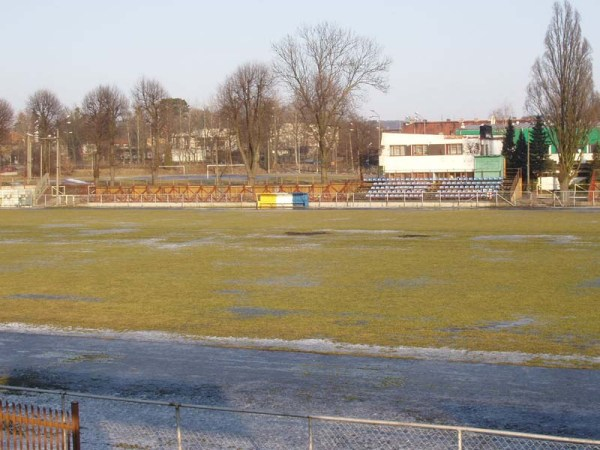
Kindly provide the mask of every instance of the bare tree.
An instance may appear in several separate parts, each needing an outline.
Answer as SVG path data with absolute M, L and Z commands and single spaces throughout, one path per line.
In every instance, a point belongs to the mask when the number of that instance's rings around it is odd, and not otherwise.
M 185 100 L 180 98 L 165 98 L 161 103 L 162 126 L 165 138 L 165 149 L 164 153 L 165 157 L 165 163 L 172 164 L 172 149 L 175 134 L 181 137 L 184 127 L 184 117 L 189 113 L 189 106 Z
M 163 124 L 163 114 L 162 101 L 169 97 L 166 90 L 158 81 L 141 78 L 135 86 L 132 93 L 135 106 L 139 109 L 150 129 L 152 144 L 151 177 L 151 183 L 155 184 L 157 180 L 158 170 L 160 163 L 160 156 L 159 152 L 160 136 Z
M 5 100 L 0 98 L 0 142 L 4 141 L 8 136 L 13 124 L 14 118 L 14 113 L 13 109 L 9 103 Z
M 0 98 L 0 144 L 8 140 L 13 123 L 14 119 L 14 112 L 10 104 L 5 100 Z M 0 164 L 2 161 L 2 148 L 0 145 Z
M 98 183 L 100 174 L 99 156 L 108 161 L 110 170 L 111 185 L 114 184 L 115 176 L 115 148 L 114 144 L 117 133 L 117 126 L 119 121 L 124 119 L 127 113 L 128 106 L 128 102 L 125 96 L 116 87 L 112 86 L 101 85 L 85 95 L 82 105 L 83 113 L 85 117 L 89 132 L 96 146 L 96 151 L 94 154 L 94 167 L 93 174 L 95 183 Z
M 86 125 L 86 118 L 83 113 L 81 107 L 74 107 L 68 111 L 68 120 L 66 121 L 67 131 L 65 138 L 66 142 L 68 161 L 76 166 L 80 162 L 82 161 L 82 150 Z
M 505 102 L 504 104 L 496 108 L 490 113 L 491 117 L 495 120 L 496 124 L 506 125 L 508 119 L 514 116 L 513 109 L 511 105 Z
M 55 94 L 48 90 L 43 89 L 35 92 L 28 100 L 27 108 L 37 123 L 40 135 L 45 137 L 55 131 L 59 120 L 61 119 L 64 114 L 65 109 Z
M 42 140 L 40 142 L 40 160 L 42 165 L 41 172 L 48 172 L 50 169 L 49 147 L 47 152 L 43 152 L 43 147 L 50 145 L 50 141 L 43 139 L 48 137 L 56 131 L 60 120 L 65 114 L 65 109 L 55 94 L 45 88 L 37 91 L 28 98 L 27 109 L 31 115 L 36 127 L 36 131 Z
M 360 180 L 362 177 L 363 169 L 369 166 L 370 152 L 372 148 L 376 154 L 377 146 L 375 143 L 379 138 L 378 122 L 372 120 L 361 116 L 357 114 L 352 114 L 348 120 L 340 130 L 340 146 L 344 154 L 347 169 L 350 173 L 357 171 Z
M 256 174 L 260 159 L 261 147 L 268 138 L 271 112 L 275 102 L 274 83 L 273 74 L 268 66 L 258 63 L 249 63 L 239 67 L 231 76 L 229 76 L 219 90 L 218 99 L 219 108 L 223 116 L 234 128 L 238 145 L 246 168 L 249 184 L 254 185 Z
M 300 28 L 295 36 L 289 35 L 273 47 L 276 55 L 275 72 L 290 91 L 302 117 L 314 126 L 315 139 L 318 141 L 322 181 L 327 182 L 333 137 L 338 134 L 333 130 L 338 127 L 342 118 L 351 112 L 364 89 L 370 87 L 385 92 L 387 88 L 387 72 L 391 63 L 390 59 L 382 56 L 382 50 L 374 41 L 328 23 L 323 23 L 315 26 Z
M 562 4 L 555 2 L 554 13 L 545 38 L 545 51 L 542 57 L 537 59 L 532 67 L 531 80 L 528 86 L 527 109 L 532 113 L 542 117 L 547 127 L 548 136 L 557 149 L 559 160 L 558 166 L 561 191 L 566 192 L 578 165 L 578 149 L 585 144 L 595 120 L 594 93 L 591 48 L 587 40 L 582 36 L 579 13 L 565 0 Z

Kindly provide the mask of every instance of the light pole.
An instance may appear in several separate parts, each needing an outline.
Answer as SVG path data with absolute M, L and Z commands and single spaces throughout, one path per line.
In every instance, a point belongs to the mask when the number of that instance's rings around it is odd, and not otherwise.
M 267 174 L 270 174 L 270 151 L 271 131 L 271 126 L 269 123 L 269 128 L 267 144 L 267 156 L 266 154 L 267 159 L 266 164 L 267 162 Z
M 374 114 L 378 121 L 378 156 L 382 155 L 381 154 L 382 148 L 382 132 L 380 115 L 375 111 L 373 110 L 369 110 Z
M 57 197 L 60 195 L 60 181 L 61 169 L 60 146 L 60 129 L 57 123 L 56 138 L 55 136 L 56 142 L 56 174 L 55 189 L 55 193 Z M 70 115 L 66 115 L 66 124 L 69 125 L 71 124 Z M 67 130 L 67 141 L 71 132 Z
M 352 137 L 353 127 L 352 129 L 353 124 L 354 123 L 350 122 L 349 135 L 349 152 L 351 167 L 351 173 L 354 173 L 354 169 L 353 152 L 352 141 Z M 359 164 L 360 166 L 360 162 L 359 160 Z
M 529 133 L 527 133 L 527 192 L 530 192 L 530 140 Z
M 31 138 L 36 139 L 37 136 L 28 132 L 26 134 L 26 158 L 27 184 L 31 183 L 32 175 L 32 145 Z
M 295 112 L 294 115 L 294 119 L 295 141 L 295 160 L 297 172 L 299 173 L 301 172 L 300 165 L 299 156 L 299 152 L 298 127 L 297 112 Z
M 43 175 L 43 138 L 37 138 L 39 139 L 40 147 L 40 165 L 39 163 L 40 177 L 39 175 L 40 180 L 42 179 Z
M 59 136 L 59 129 L 57 126 L 56 141 L 56 185 L 55 183 L 56 191 L 55 190 L 57 198 L 59 195 L 59 189 L 60 167 L 60 157 Z

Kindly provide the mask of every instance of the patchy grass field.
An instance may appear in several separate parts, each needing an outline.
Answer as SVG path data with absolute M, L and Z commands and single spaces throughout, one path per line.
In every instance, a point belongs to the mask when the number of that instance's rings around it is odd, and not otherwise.
M 463 211 L 413 210 L 260 211 L 250 210 L 117 210 L 22 210 L 0 211 L 0 321 L 73 327 L 124 330 L 158 330 L 188 335 L 294 339 L 321 338 L 339 342 L 391 346 L 410 346 L 594 356 L 600 354 L 600 213 L 580 211 L 467 210 Z

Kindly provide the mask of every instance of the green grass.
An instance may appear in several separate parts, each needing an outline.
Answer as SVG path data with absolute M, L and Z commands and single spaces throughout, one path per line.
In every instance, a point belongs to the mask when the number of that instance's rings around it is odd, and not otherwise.
M 390 346 L 443 347 L 474 350 L 517 351 L 563 355 L 599 356 L 600 341 L 600 215 L 594 212 L 493 210 L 436 211 L 418 210 L 267 211 L 243 210 L 20 210 L 0 211 L 0 321 L 73 327 L 121 330 L 158 330 L 197 336 L 209 336 L 295 339 L 324 338 L 338 342 Z

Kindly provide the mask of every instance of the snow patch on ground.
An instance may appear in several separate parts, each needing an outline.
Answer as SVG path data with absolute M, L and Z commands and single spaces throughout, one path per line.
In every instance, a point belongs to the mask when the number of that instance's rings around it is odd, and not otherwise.
M 279 339 L 263 339 L 207 336 L 199 337 L 156 331 L 135 331 L 119 332 L 111 330 L 101 330 L 44 326 L 36 326 L 20 323 L 0 323 L 0 332 L 13 332 L 18 333 L 83 336 L 140 341 L 174 342 L 204 345 L 267 350 L 274 350 L 381 357 L 458 362 L 467 362 L 501 364 L 526 364 L 533 361 L 546 361 L 558 364 L 563 363 L 577 363 L 600 364 L 600 356 L 594 357 L 579 355 L 566 355 L 536 354 L 516 352 L 476 351 L 446 348 L 391 347 L 341 343 L 325 339 L 307 339 L 290 341 Z
M 79 231 L 81 235 L 88 236 L 100 236 L 105 235 L 124 234 L 136 232 L 138 230 L 131 228 L 107 228 L 105 229 L 83 229 Z
M 71 301 L 94 302 L 99 302 L 103 299 L 92 297 L 83 297 L 67 295 L 54 295 L 48 294 L 26 293 L 20 294 L 15 294 L 3 297 L 6 299 L 13 300 L 60 300 Z
M 480 235 L 482 236 L 473 237 L 472 240 L 479 241 L 498 241 L 521 242 L 536 240 L 544 240 L 559 245 L 566 245 L 571 244 L 579 240 L 578 236 L 568 235 Z
M 600 288 L 600 278 L 596 278 L 598 279 L 593 279 L 582 283 L 581 282 L 580 287 L 587 288 Z

